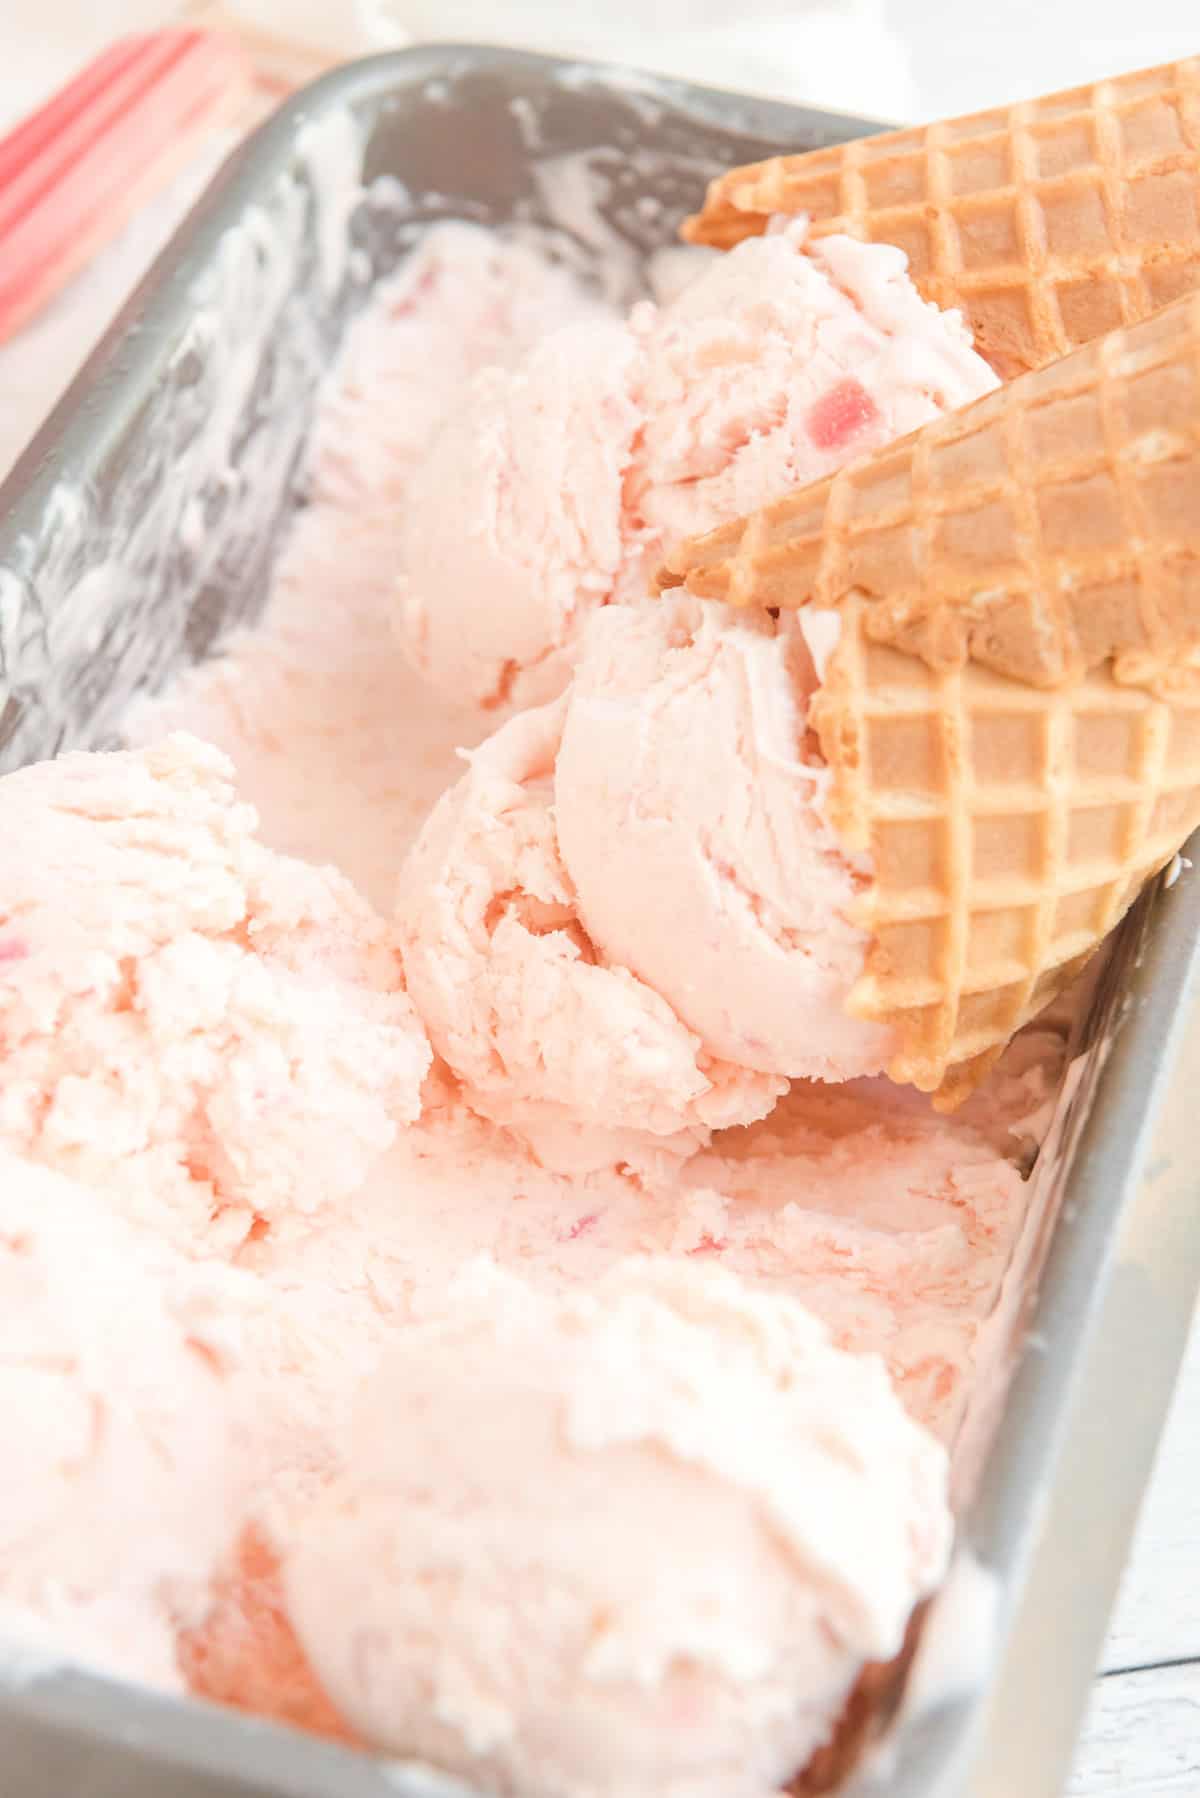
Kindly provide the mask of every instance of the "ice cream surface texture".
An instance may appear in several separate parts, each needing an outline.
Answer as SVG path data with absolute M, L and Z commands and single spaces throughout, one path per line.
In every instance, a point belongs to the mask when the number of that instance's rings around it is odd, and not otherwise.
M 399 892 L 400 933 L 410 990 L 438 1052 L 464 1084 L 473 1104 L 485 1115 L 520 1130 L 551 1159 L 618 1159 L 622 1137 L 636 1131 L 671 1140 L 681 1153 L 718 1127 L 754 1121 L 768 1112 L 785 1084 L 715 1060 L 657 992 L 620 965 L 602 964 L 579 922 L 572 889 L 559 854 L 551 795 L 564 711 L 561 702 L 515 716 L 472 755 L 470 770 L 440 799 L 404 865 Z
M 955 326 L 915 303 L 888 252 L 855 245 L 849 272 L 807 254 L 798 234 L 767 240 L 625 325 L 528 249 L 458 226 L 433 229 L 354 323 L 313 432 L 305 498 L 278 559 L 267 616 L 126 721 L 130 750 L 29 769 L 0 783 L 0 1153 L 20 1170 L 11 1266 L 50 1295 L 0 1374 L 29 1471 L 0 1586 L 36 1641 L 322 1733 L 556 1798 L 644 1791 L 766 1797 L 833 1735 L 863 1667 L 896 1651 L 913 1603 L 939 1578 L 973 1394 L 1002 1384 L 1010 1267 L 1030 1217 L 1024 1120 L 1053 1096 L 1062 1043 L 1047 1034 L 954 1119 L 880 1079 L 794 1083 L 799 1018 L 815 1065 L 839 1076 L 878 1066 L 883 1054 L 833 1003 L 862 951 L 848 914 L 862 870 L 828 848 L 803 705 L 821 643 L 707 610 L 640 607 L 633 592 L 660 537 L 741 501 L 742 488 L 864 445 L 980 378 Z M 585 655 L 573 693 L 497 724 L 472 673 L 447 700 L 412 665 L 395 629 L 397 567 L 423 524 L 450 549 L 465 487 L 493 479 L 502 566 L 482 536 L 466 549 L 471 579 L 430 590 L 429 673 L 447 644 L 479 644 L 518 701 L 524 677 L 577 654 L 552 621 L 574 605 Z M 119 1552 L 105 1506 L 141 1469 L 161 1376 L 197 1433 L 143 1470 L 159 1524 Z M 59 1402 L 120 1414 L 122 1464 L 39 1450 L 27 1419 L 43 1377 Z M 598 830 L 652 917 L 634 942 L 583 837 L 593 807 Z M 686 875 L 672 923 L 713 990 L 700 994 L 667 939 L 670 866 Z M 113 1301 L 120 1363 L 76 1347 Z M 780 992 L 761 1012 L 736 999 L 731 969 Z M 707 779 L 715 828 L 695 859 L 689 841 Z M 495 436 L 473 434 L 474 383 L 493 396 Z M 140 1621 L 106 1650 L 95 1605 Z M 786 350 L 812 313 L 808 377 Z M 52 1188 L 85 1224 L 51 1232 Z M 85 1232 L 112 1275 L 82 1282 Z M 855 370 L 880 419 L 853 392 L 819 403 Z M 56 1607 L 55 1567 L 90 1615 Z M 31 1372 L 34 1334 L 64 1345 Z M 610 397 L 590 416 L 582 375 Z
M 611 599 L 639 599 L 666 545 L 736 517 L 993 388 L 997 379 L 973 350 L 960 318 L 924 303 L 910 283 L 900 251 L 838 237 L 807 245 L 802 221 L 713 260 L 661 311 L 646 303 L 624 324 L 602 321 L 574 326 L 542 343 L 514 368 L 481 372 L 451 412 L 414 480 L 404 533 L 398 626 L 414 664 L 443 695 L 489 707 L 505 702 L 536 703 L 562 691 L 587 617 Z
M 756 1293 L 720 1268 L 648 1261 L 621 1264 L 589 1291 L 552 1299 L 485 1265 L 465 1275 L 443 1320 L 413 1328 L 390 1354 L 362 1398 L 347 1483 L 333 1487 L 297 1525 L 284 1553 L 284 1583 L 297 1629 L 330 1694 L 366 1737 L 508 1792 L 538 1798 L 759 1798 L 785 1781 L 823 1742 L 864 1661 L 898 1652 L 912 1607 L 942 1575 L 950 1542 L 943 1452 L 905 1417 L 879 1361 L 834 1350 L 824 1330 L 793 1300 Z
M 820 809 L 827 773 L 807 742 L 805 709 L 816 677 L 800 624 L 731 615 L 720 606 L 666 599 L 654 607 L 609 606 L 589 621 L 569 695 L 554 788 L 558 841 L 585 927 L 602 955 L 645 980 L 699 1036 L 709 1053 L 763 1073 L 839 1080 L 880 1071 L 888 1058 L 888 1032 L 848 1016 L 844 1003 L 863 966 L 868 940 L 847 915 L 870 865 L 843 854 Z
M 0 1025 L 4 1049 L 0 1099 L 0 1141 L 42 1163 L 112 1189 L 125 1209 L 189 1249 L 230 1251 L 256 1224 L 349 1196 L 402 1122 L 416 1117 L 430 1053 L 381 921 L 338 873 L 281 858 L 254 841 L 254 809 L 235 800 L 230 763 L 214 748 L 180 735 L 144 751 L 68 756 L 15 773 L 0 783 Z
M 530 351 L 514 369 L 487 368 L 473 380 L 468 395 L 437 435 L 415 483 L 419 497 L 408 517 L 399 618 L 401 633 L 416 666 L 442 691 L 491 708 L 513 698 L 526 705 L 557 695 L 568 678 L 579 620 L 611 596 L 629 552 L 623 498 L 642 415 L 635 397 L 638 343 L 630 327 L 613 319 L 566 326 Z
M 101 1194 L 0 1149 L 0 1429 L 5 1467 L 0 1486 L 0 1665 L 5 1643 L 23 1636 L 33 1645 L 169 1688 L 182 1686 L 174 1653 L 176 1629 L 205 1613 L 213 1574 L 232 1540 L 244 1491 L 229 1376 L 237 1351 L 239 1276 L 193 1263 L 114 1213 Z

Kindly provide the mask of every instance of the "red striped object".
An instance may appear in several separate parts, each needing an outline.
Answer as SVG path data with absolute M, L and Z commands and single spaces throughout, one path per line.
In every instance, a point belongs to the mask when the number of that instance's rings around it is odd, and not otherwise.
M 180 29 L 130 37 L 116 43 L 0 141 L 0 343 L 12 335 L 54 296 L 182 165 L 203 133 L 236 114 L 250 88 L 251 70 L 244 54 L 232 37 L 198 29 Z

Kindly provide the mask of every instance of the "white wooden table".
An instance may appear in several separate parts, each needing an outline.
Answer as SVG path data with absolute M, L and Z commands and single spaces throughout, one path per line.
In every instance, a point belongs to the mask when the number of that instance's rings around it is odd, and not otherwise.
M 1200 1328 L 1194 1328 L 1154 1476 L 1144 1504 L 1134 1550 L 1110 1628 L 1068 1798 L 1195 1798 L 1200 1794 L 1200 1477 Z M 1187 1067 L 1180 1072 L 1194 1086 L 1200 1069 Z

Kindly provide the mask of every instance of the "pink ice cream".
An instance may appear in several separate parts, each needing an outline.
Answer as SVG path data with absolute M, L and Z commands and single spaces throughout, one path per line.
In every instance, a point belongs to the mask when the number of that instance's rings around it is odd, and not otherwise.
M 643 413 L 636 399 L 639 341 L 627 324 L 605 319 L 566 327 L 549 337 L 513 369 L 489 368 L 474 379 L 467 399 L 436 436 L 415 484 L 422 501 L 408 514 L 399 605 L 400 636 L 417 668 L 444 693 L 490 707 L 513 698 L 529 705 L 562 692 L 580 619 L 610 598 L 629 553 L 623 494 Z
M 368 1740 L 505 1792 L 541 1798 L 761 1798 L 799 1771 L 829 1735 L 863 1662 L 898 1653 L 911 1610 L 944 1573 L 951 1534 L 942 1451 L 904 1416 L 878 1360 L 842 1354 L 796 1302 L 756 1292 L 716 1268 L 633 1261 L 582 1293 L 550 1299 L 486 1264 L 464 1277 L 445 1318 L 403 1336 L 361 1399 L 345 1477 L 292 1526 L 283 1549 L 283 1586 L 301 1642 L 332 1699 Z
M 264 1532 L 250 1525 L 214 1579 L 212 1604 L 201 1623 L 179 1635 L 178 1658 L 190 1691 L 211 1702 L 221 1703 L 335 1740 L 353 1744 L 359 1739 L 324 1691 L 298 1638 L 284 1599 L 278 1551 Z
M 572 885 L 563 870 L 555 832 L 551 785 L 562 720 L 562 703 L 516 716 L 472 755 L 469 771 L 440 799 L 405 863 L 399 885 L 397 918 L 410 992 L 437 1051 L 462 1082 L 469 1101 L 482 1114 L 520 1130 L 551 1165 L 587 1165 L 637 1154 L 638 1144 L 621 1139 L 642 1132 L 683 1154 L 718 1128 L 763 1117 L 783 1088 L 782 1080 L 748 1074 L 713 1057 L 659 995 L 622 967 L 602 962 L 579 924 Z
M 175 1631 L 205 1615 L 212 1574 L 233 1538 L 243 1484 L 228 1376 L 237 1348 L 237 1313 L 243 1295 L 238 1275 L 191 1263 L 115 1214 L 102 1195 L 0 1149 L 0 1432 L 5 1470 L 0 1485 L 0 1635 L 164 1687 L 181 1685 L 175 1662 Z
M 522 1138 L 479 1117 L 445 1078 L 430 1081 L 427 1109 L 376 1167 L 352 1205 L 247 1244 L 239 1258 L 273 1293 L 271 1365 L 294 1370 L 291 1382 L 275 1378 L 269 1415 L 260 1407 L 260 1436 L 272 1465 L 324 1475 L 338 1459 L 330 1444 L 350 1395 L 401 1328 L 439 1316 L 463 1262 L 483 1252 L 548 1294 L 592 1286 L 622 1259 L 638 1253 L 724 1266 L 759 1289 L 795 1296 L 828 1325 L 839 1348 L 882 1355 L 902 1400 L 914 1418 L 953 1448 L 976 1383 L 993 1363 L 992 1326 L 1030 1193 L 1014 1162 L 1029 1155 L 1028 1127 L 1055 1093 L 1062 1038 L 1044 1035 L 1022 1046 L 1032 1065 L 998 1070 L 971 1117 L 936 1115 L 925 1098 L 878 1080 L 827 1086 L 799 1081 L 765 1121 L 721 1134 L 689 1159 L 641 1156 L 565 1173 L 534 1160 Z M 273 1485 L 287 1492 L 313 1482 L 290 1471 Z
M 590 621 L 570 690 L 554 786 L 558 843 L 588 934 L 605 960 L 627 968 L 663 997 L 712 1055 L 762 1073 L 839 1080 L 880 1071 L 890 1051 L 887 1031 L 849 1016 L 845 1000 L 864 963 L 868 939 L 850 918 L 853 901 L 870 876 L 867 862 L 844 856 L 821 811 L 828 774 L 806 739 L 806 701 L 816 675 L 797 621 L 732 615 L 719 605 L 669 597 L 653 607 L 610 606 Z
M 12 774 L 0 782 L 0 1015 L 0 1142 L 49 1167 L 113 1189 L 125 1210 L 188 1248 L 230 1250 L 254 1228 L 349 1197 L 403 1122 L 417 1116 L 429 1049 L 404 991 L 399 962 L 381 922 L 340 875 L 277 856 L 253 841 L 254 809 L 234 800 L 230 766 L 221 753 L 178 735 L 138 753 L 69 756 Z
M 817 435 L 865 445 L 875 421 L 844 391 L 829 408 L 786 359 L 781 295 L 815 282 L 823 341 L 859 340 L 859 374 L 885 364 L 891 301 L 908 308 L 914 404 L 952 396 L 920 359 L 976 366 L 943 319 L 926 346 L 888 252 L 855 247 L 853 280 L 785 238 L 754 251 L 773 272 L 741 314 L 723 287 L 747 259 L 728 257 L 693 292 L 627 330 L 526 250 L 453 226 L 434 230 L 356 321 L 314 434 L 306 489 L 263 622 L 128 720 L 138 753 L 66 760 L 0 782 L 0 1279 L 13 1283 L 0 1322 L 0 1424 L 23 1458 L 18 1491 L 0 1494 L 0 1620 L 50 1650 L 163 1681 L 269 1716 L 554 1798 L 644 1791 L 765 1795 L 823 1740 L 865 1657 L 890 1653 L 945 1557 L 947 1450 L 955 1504 L 972 1476 L 966 1443 L 1002 1393 L 1021 1248 L 1044 1227 L 1041 1197 L 1017 1172 L 1058 1082 L 1061 1038 L 1029 1039 L 965 1112 L 948 1119 L 881 1078 L 825 1087 L 722 1057 L 709 1039 L 728 1031 L 739 1058 L 777 1037 L 790 1060 L 787 1015 L 752 989 L 742 1012 L 717 964 L 711 1017 L 666 951 L 661 885 L 643 935 L 654 978 L 603 945 L 625 925 L 580 839 L 589 810 L 608 839 L 621 819 L 639 844 L 631 900 L 681 873 L 678 933 L 703 958 L 720 942 L 751 988 L 768 974 L 840 1068 L 879 1065 L 834 1006 L 862 951 L 848 911 L 863 871 L 829 850 L 804 730 L 805 644 L 760 624 L 727 629 L 698 611 L 663 644 L 649 608 L 594 620 L 576 692 L 477 748 L 485 722 L 466 687 L 448 704 L 409 666 L 392 627 L 403 538 L 456 538 L 422 490 L 429 438 L 483 368 L 555 367 L 550 335 L 574 319 L 590 381 L 621 373 L 585 345 L 632 343 L 639 390 L 601 410 L 618 437 L 635 417 L 628 465 L 601 430 L 590 476 L 558 470 L 588 417 L 578 386 L 499 416 L 543 469 L 550 495 L 512 484 L 502 448 L 492 491 L 512 565 L 489 582 L 487 542 L 471 547 L 481 588 L 445 587 L 502 668 L 514 659 L 488 592 L 519 602 L 533 534 L 553 544 L 557 601 L 577 621 L 636 591 L 658 535 L 690 527 L 691 504 L 731 505 L 738 472 Z M 714 887 L 671 829 L 700 812 L 671 730 L 676 724 L 712 785 Z M 262 818 L 262 847 L 219 751 L 163 735 L 181 728 L 218 743 Z M 648 815 L 624 811 L 633 759 L 642 758 Z M 798 892 L 819 896 L 821 958 L 797 953 L 814 923 Z M 437 1052 L 434 1062 L 401 978 L 402 954 Z M 571 601 L 596 558 L 615 573 Z M 483 1256 L 492 1271 L 464 1292 L 462 1270 Z M 487 457 L 457 423 L 463 455 Z
M 472 225 L 449 221 L 428 232 L 396 272 L 375 291 L 371 329 L 349 335 L 338 373 L 316 423 L 311 475 L 315 494 L 333 504 L 360 506 L 366 496 L 380 511 L 403 500 L 415 460 L 424 454 L 458 389 L 482 369 L 510 366 L 549 333 L 603 311 L 587 301 L 574 278 L 536 254 Z M 363 430 L 363 412 L 369 411 L 373 428 Z
M 577 326 L 541 344 L 516 368 L 479 373 L 449 416 L 414 479 L 405 523 L 398 614 L 401 637 L 415 666 L 443 695 L 485 706 L 538 703 L 562 691 L 587 617 L 611 599 L 640 599 L 666 545 L 753 509 L 993 388 L 997 377 L 974 351 L 958 313 L 943 313 L 919 299 L 899 250 L 835 237 L 806 244 L 804 222 L 793 222 L 711 261 L 662 311 L 642 304 L 629 321 Z
M 409 842 L 444 785 L 456 746 L 477 742 L 488 727 L 463 693 L 430 708 L 398 646 L 391 616 L 406 495 L 434 430 L 472 375 L 485 368 L 510 365 L 534 344 L 567 323 L 603 314 L 566 273 L 535 254 L 473 226 L 448 222 L 430 230 L 392 276 L 381 282 L 358 328 L 349 333 L 338 368 L 315 418 L 307 476 L 310 504 L 299 510 L 274 575 L 271 632 L 247 629 L 232 634 L 221 656 L 187 672 L 165 693 L 133 705 L 124 727 L 129 741 L 145 744 L 203 717 L 202 734 L 235 747 L 239 781 L 253 793 L 264 836 L 274 849 L 320 863 L 331 859 L 380 911 L 391 912 L 397 869 Z
M 652 549 L 706 531 L 840 466 L 997 387 L 997 376 L 974 350 L 961 314 L 923 302 L 909 278 L 905 254 L 893 247 L 834 235 L 807 244 L 804 221 L 780 220 L 770 232 L 707 264 L 701 277 L 685 286 L 651 329 L 641 398 L 646 420 L 632 479 L 631 507 L 651 534 Z

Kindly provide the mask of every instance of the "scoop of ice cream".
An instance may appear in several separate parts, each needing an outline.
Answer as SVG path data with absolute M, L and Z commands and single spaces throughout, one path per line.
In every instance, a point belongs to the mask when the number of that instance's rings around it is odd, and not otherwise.
M 309 472 L 315 499 L 359 512 L 377 510 L 388 521 L 405 494 L 413 467 L 445 415 L 448 396 L 484 367 L 512 365 L 531 346 L 590 310 L 601 313 L 572 274 L 529 248 L 499 238 L 494 232 L 458 220 L 431 226 L 393 275 L 375 289 L 369 314 L 348 332 L 335 381 L 324 395 L 314 425 Z
M 203 1615 L 212 1570 L 233 1538 L 240 1491 L 237 1446 L 226 1374 L 243 1277 L 231 1270 L 191 1262 L 112 1212 L 103 1196 L 0 1149 L 0 1435 L 4 1470 L 0 1483 L 0 1630 L 46 1646 L 48 1653 L 75 1657 L 161 1685 L 176 1686 L 175 1630 Z
M 797 1772 L 827 1739 L 864 1662 L 898 1652 L 912 1607 L 943 1574 L 950 1536 L 944 1451 L 904 1415 L 879 1361 L 836 1351 L 822 1327 L 793 1301 L 757 1294 L 720 1270 L 633 1261 L 588 1292 L 553 1299 L 488 1266 L 471 1269 L 445 1319 L 406 1332 L 361 1402 L 348 1475 L 291 1526 L 283 1551 L 284 1590 L 299 1638 L 334 1703 L 370 1741 L 505 1792 L 546 1798 L 761 1798 Z
M 561 703 L 515 716 L 470 756 L 469 770 L 436 806 L 402 869 L 397 917 L 409 989 L 435 1048 L 463 1083 L 470 1103 L 484 1115 L 524 1133 L 540 1153 L 556 1162 L 619 1158 L 622 1133 L 643 1132 L 664 1142 L 684 1131 L 687 1148 L 713 1128 L 748 1121 L 767 1113 L 784 1082 L 721 1064 L 679 1020 L 662 998 L 622 966 L 604 964 L 579 924 L 573 887 L 563 870 L 556 839 L 552 786 L 562 718 Z
M 279 1505 L 316 1488 L 340 1465 L 340 1426 L 352 1396 L 399 1331 L 439 1313 L 463 1264 L 482 1253 L 546 1291 L 593 1285 L 620 1260 L 643 1253 L 723 1267 L 757 1287 L 797 1298 L 829 1327 L 839 1348 L 882 1355 L 898 1395 L 915 1419 L 953 1448 L 958 1473 L 964 1411 L 980 1385 L 1003 1392 L 1007 1332 L 1024 1286 L 1009 1271 L 1032 1191 L 1012 1162 L 1061 1065 L 1062 1038 L 1042 1038 L 1034 1067 L 992 1076 L 980 1098 L 950 1117 L 934 1112 L 927 1097 L 883 1079 L 830 1085 L 799 1081 L 757 1125 L 721 1133 L 682 1163 L 677 1155 L 601 1161 L 582 1178 L 535 1162 L 521 1138 L 478 1117 L 443 1071 L 426 1082 L 424 1111 L 373 1170 L 352 1204 L 253 1240 L 239 1253 L 239 1265 L 254 1270 L 271 1299 L 251 1345 L 269 1390 L 254 1410 L 260 1517 L 268 1527 Z
M 435 429 L 466 382 L 483 367 L 510 363 L 569 319 L 601 311 L 573 276 L 535 251 L 475 226 L 451 221 L 430 227 L 395 272 L 373 287 L 369 302 L 351 323 L 314 415 L 305 467 L 306 503 L 297 510 L 275 561 L 268 617 L 224 637 L 221 652 L 183 671 L 163 692 L 135 700 L 121 720 L 128 745 L 151 744 L 179 728 L 217 744 L 234 758 L 240 787 L 260 813 L 260 836 L 278 851 L 337 866 L 378 909 L 391 912 L 397 867 L 431 804 L 444 787 L 455 748 L 484 735 L 485 718 L 463 694 L 449 704 L 435 702 L 401 652 L 392 618 L 397 559 L 409 483 Z
M 827 772 L 806 742 L 805 707 L 816 678 L 799 622 L 731 613 L 685 596 L 665 598 L 657 607 L 612 606 L 591 620 L 567 705 L 554 785 L 558 841 L 585 929 L 605 959 L 630 971 L 661 995 L 714 1056 L 760 1072 L 838 1080 L 881 1070 L 890 1051 L 886 1030 L 848 1015 L 844 1002 L 863 965 L 868 939 L 848 915 L 856 893 L 869 874 L 866 863 L 843 854 L 821 812 Z
M 551 335 L 514 369 L 483 370 L 437 437 L 418 475 L 404 534 L 399 614 L 402 639 L 416 668 L 446 694 L 490 707 L 518 694 L 523 704 L 535 704 L 560 692 L 568 676 L 577 615 L 606 601 L 625 555 L 622 489 L 641 415 L 632 398 L 636 341 L 625 325 L 601 320 L 567 327 Z
M 397 1121 L 416 1116 L 430 1051 L 403 988 L 401 966 L 382 922 L 337 873 L 277 856 L 254 843 L 254 810 L 236 802 L 226 758 L 194 739 L 178 736 L 135 754 L 73 755 L 16 772 L 0 782 L 0 1139 L 32 1159 L 113 1189 L 128 1210 L 189 1247 L 230 1247 L 254 1224 L 349 1196 L 394 1135 Z
M 788 1292 L 827 1324 L 838 1347 L 882 1355 L 898 1395 L 912 1416 L 953 1449 L 955 1488 L 968 1491 L 972 1472 L 962 1464 L 962 1425 L 969 1406 L 973 1415 L 981 1385 L 1003 1392 L 1009 1364 L 1008 1337 L 1024 1286 L 1011 1271 L 1032 1191 L 1011 1161 L 985 1138 L 988 1126 L 1008 1135 L 999 1113 L 981 1129 L 962 1116 L 935 1113 L 927 1097 L 881 1079 L 829 1085 L 797 1081 L 769 1118 L 750 1131 L 722 1137 L 687 1163 L 670 1204 L 641 1226 L 640 1246 L 705 1257 L 763 1288 Z M 593 1265 L 622 1232 L 622 1208 L 593 1199 L 594 1221 L 585 1240 Z M 1019 1095 L 1009 1092 L 1002 1103 L 1012 1116 Z
M 424 677 L 448 696 L 485 705 L 539 702 L 562 690 L 587 616 L 612 599 L 637 599 L 667 544 L 745 513 L 993 388 L 997 378 L 973 349 L 960 317 L 924 303 L 908 277 L 905 256 L 893 247 L 833 237 L 808 245 L 802 220 L 715 257 L 662 311 L 644 303 L 624 326 L 604 321 L 580 324 L 547 339 L 515 368 L 480 374 L 448 418 L 411 487 L 398 615 L 401 638 Z

